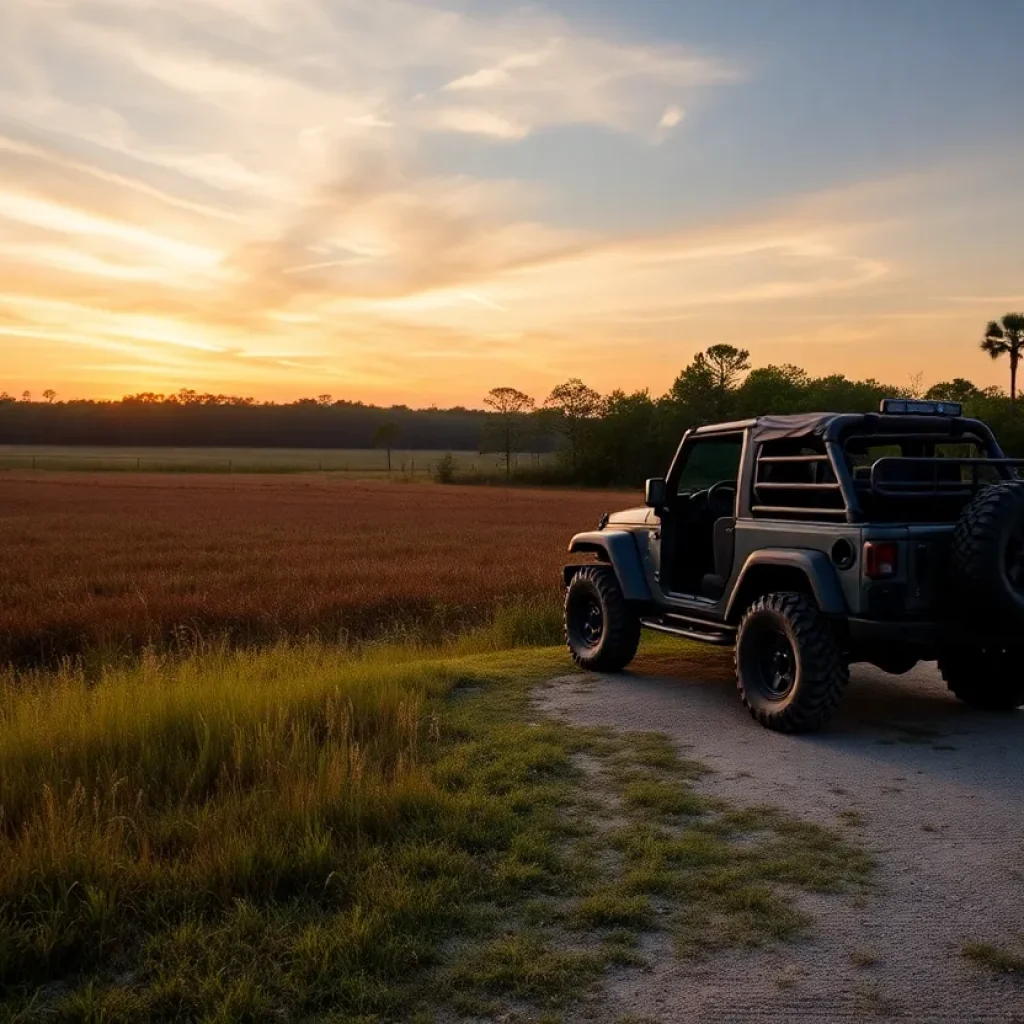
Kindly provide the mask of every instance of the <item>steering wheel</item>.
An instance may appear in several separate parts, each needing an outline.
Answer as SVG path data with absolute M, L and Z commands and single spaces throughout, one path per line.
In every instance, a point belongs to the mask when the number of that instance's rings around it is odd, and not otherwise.
M 714 512 L 717 505 L 719 509 L 728 509 L 721 514 L 726 515 L 733 514 L 735 503 L 737 487 L 733 481 L 723 480 L 714 484 L 707 489 L 707 504 Z M 728 493 L 728 499 L 725 498 Z

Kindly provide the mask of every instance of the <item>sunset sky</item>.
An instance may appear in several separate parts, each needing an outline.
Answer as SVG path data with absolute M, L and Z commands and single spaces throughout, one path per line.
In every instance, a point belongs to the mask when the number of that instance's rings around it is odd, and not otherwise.
M 1007 371 L 977 349 L 987 320 L 1024 304 L 1024 3 L 1012 0 L 572 0 L 525 6 L 478 0 L 1 0 L 0 5 L 0 389 L 101 397 L 186 387 L 285 400 L 319 393 L 374 402 L 477 406 L 488 387 L 510 384 L 542 399 L 554 384 L 576 375 L 600 390 L 647 387 L 661 394 L 694 352 L 718 341 L 750 348 L 755 366 L 777 361 L 904 384 L 918 372 L 927 383 L 957 375 L 1003 385 Z

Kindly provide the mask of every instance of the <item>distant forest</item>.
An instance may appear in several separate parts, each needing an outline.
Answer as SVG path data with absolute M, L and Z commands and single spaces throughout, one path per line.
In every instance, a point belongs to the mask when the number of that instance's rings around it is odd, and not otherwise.
M 249 398 L 182 391 L 172 395 L 135 394 L 117 401 L 61 400 L 50 390 L 41 401 L 0 394 L 0 444 L 345 448 L 381 447 L 416 450 L 485 451 L 507 455 L 505 472 L 524 481 L 635 485 L 664 470 L 684 430 L 699 424 L 761 415 L 813 411 L 873 411 L 883 397 L 923 397 L 963 402 L 966 414 L 987 420 L 1009 454 L 1024 454 L 1024 415 L 1019 415 L 1015 401 L 998 387 L 980 388 L 960 377 L 925 389 L 916 384 L 900 386 L 873 380 L 851 380 L 839 374 L 816 378 L 790 364 L 750 369 L 747 351 L 720 343 L 697 355 L 679 374 L 667 394 L 656 397 L 645 391 L 600 394 L 576 378 L 558 386 L 541 402 L 511 387 L 497 387 L 481 398 L 485 409 L 411 409 L 404 406 L 378 407 L 320 396 L 289 403 L 258 403 Z M 514 453 L 559 452 L 554 463 L 515 468 Z
M 0 395 L 0 444 L 22 444 L 203 447 L 374 448 L 378 438 L 394 437 L 391 447 L 408 449 L 477 450 L 487 416 L 484 412 L 459 408 L 414 410 L 403 406 L 385 408 L 332 399 L 328 396 L 289 403 L 258 403 L 249 398 L 182 391 L 168 396 L 154 394 L 128 395 L 118 401 L 75 400 L 27 401 Z M 379 435 L 384 425 L 394 428 Z

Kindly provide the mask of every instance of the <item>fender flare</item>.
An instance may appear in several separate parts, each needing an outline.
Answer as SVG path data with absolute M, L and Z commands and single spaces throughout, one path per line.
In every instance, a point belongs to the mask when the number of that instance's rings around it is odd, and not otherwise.
M 632 532 L 623 530 L 606 530 L 578 534 L 572 538 L 568 549 L 570 553 L 588 552 L 597 554 L 602 561 L 610 564 L 614 570 L 625 598 L 630 601 L 651 601 L 652 597 L 644 572 L 639 550 Z M 567 585 L 576 566 L 568 566 L 565 571 L 564 581 Z
M 828 615 L 840 615 L 849 613 L 844 594 L 834 566 L 828 556 L 823 552 L 815 550 L 791 549 L 763 549 L 754 552 L 747 558 L 732 590 L 726 610 L 726 620 L 731 622 L 738 612 L 743 611 L 736 604 L 738 595 L 742 593 L 744 581 L 752 570 L 765 566 L 795 569 L 803 573 L 807 578 L 814 597 L 821 611 Z

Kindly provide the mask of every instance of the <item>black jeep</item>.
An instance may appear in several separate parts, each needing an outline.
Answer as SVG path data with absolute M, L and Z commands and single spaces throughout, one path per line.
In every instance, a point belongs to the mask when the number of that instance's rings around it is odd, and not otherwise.
M 645 506 L 604 516 L 596 531 L 575 535 L 568 549 L 595 560 L 565 567 L 565 634 L 575 663 L 593 671 L 621 671 L 635 656 L 642 627 L 692 640 L 734 646 L 738 691 L 754 718 L 769 728 L 790 732 L 813 730 L 830 720 L 847 685 L 850 662 L 865 661 L 899 675 L 921 660 L 934 660 L 957 698 L 985 709 L 1013 709 L 1024 703 L 1024 483 L 1018 472 L 1024 461 L 1005 457 L 990 429 L 952 404 L 891 399 L 875 414 L 809 414 L 762 417 L 687 431 L 665 477 L 647 481 Z

